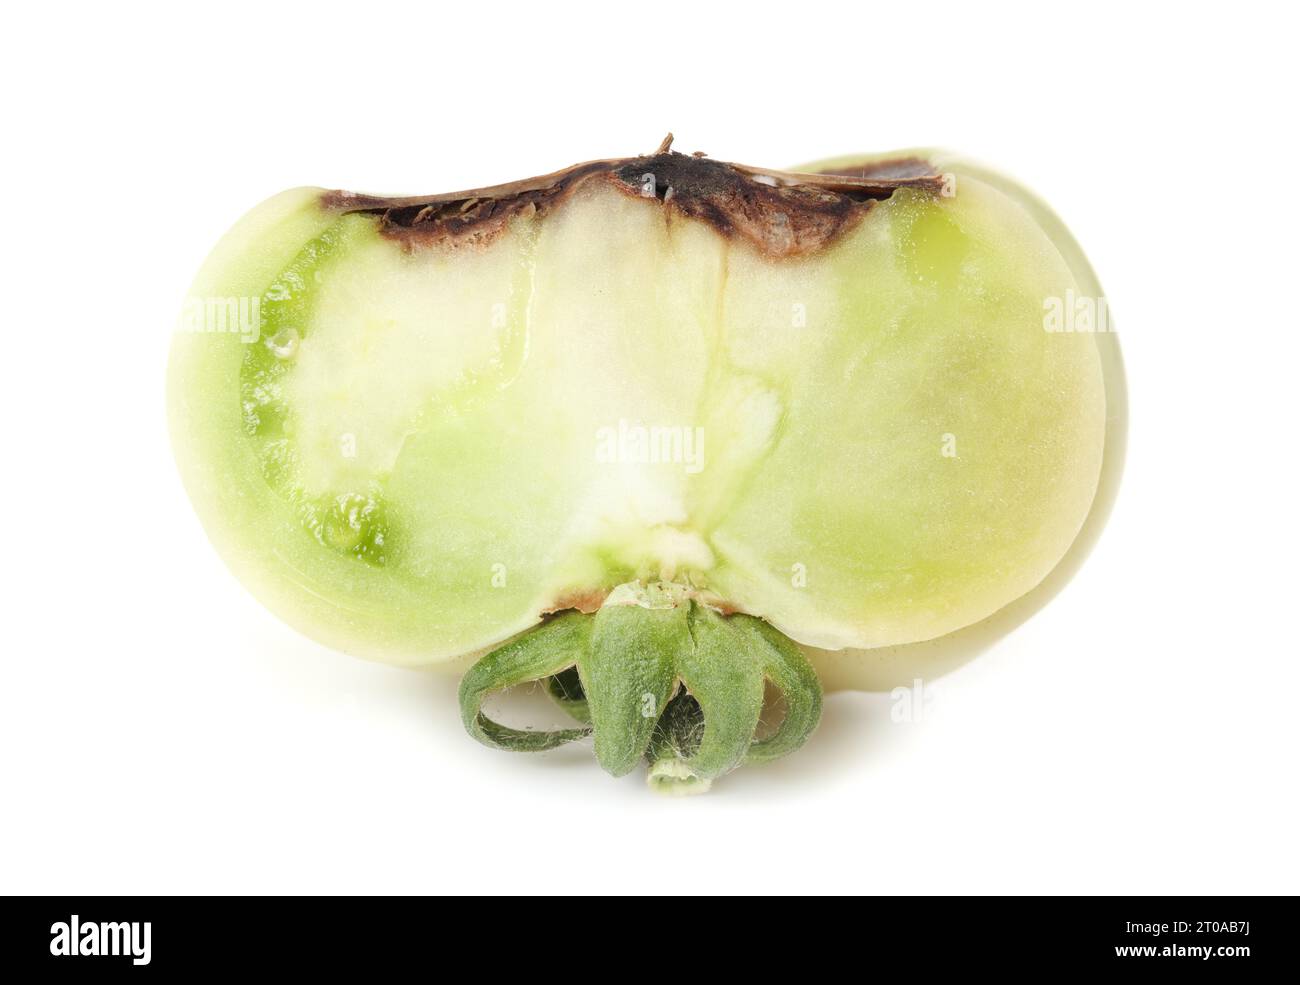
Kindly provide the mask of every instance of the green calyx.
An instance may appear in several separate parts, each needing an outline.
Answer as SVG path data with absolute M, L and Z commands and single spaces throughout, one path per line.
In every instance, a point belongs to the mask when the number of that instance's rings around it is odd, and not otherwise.
M 461 717 L 470 734 L 487 745 L 513 751 L 543 751 L 591 734 L 600 766 L 616 777 L 627 774 L 643 759 L 650 763 L 649 784 L 656 790 L 673 794 L 705 792 L 715 778 L 744 763 L 766 762 L 797 750 L 816 727 L 821 711 L 821 686 L 812 668 L 797 646 L 761 619 L 745 615 L 722 615 L 676 584 L 620 585 L 595 614 L 564 612 L 485 656 L 465 675 L 460 688 Z M 486 694 L 543 679 L 550 694 L 583 727 L 551 731 L 530 731 L 507 728 L 489 719 L 480 708 Z M 787 711 L 772 733 L 757 739 L 768 682 L 781 693 Z

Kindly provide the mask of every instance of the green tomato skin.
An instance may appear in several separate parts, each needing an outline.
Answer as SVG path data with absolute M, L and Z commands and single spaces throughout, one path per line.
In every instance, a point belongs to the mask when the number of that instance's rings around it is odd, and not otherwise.
M 1094 337 L 1044 330 L 1044 302 L 1082 292 L 1069 264 L 1029 210 L 991 183 L 952 164 L 958 183 L 951 199 L 903 190 L 875 207 L 854 231 L 811 258 L 775 260 L 700 223 L 666 217 L 658 204 L 593 188 L 542 220 L 521 220 L 483 249 L 406 251 L 381 236 L 373 217 L 322 209 L 319 189 L 289 191 L 257 207 L 221 241 L 191 289 L 192 300 L 257 298 L 265 320 L 258 333 L 178 331 L 169 368 L 169 413 L 180 473 L 215 546 L 252 593 L 298 630 L 342 651 L 414 666 L 462 660 L 535 624 L 544 612 L 638 579 L 676 579 L 728 608 L 762 617 L 799 643 L 828 648 L 872 648 L 932 639 L 985 618 L 1040 583 L 1070 547 L 1093 501 L 1104 448 L 1106 393 Z M 644 441 L 656 427 L 673 456 L 648 462 Z

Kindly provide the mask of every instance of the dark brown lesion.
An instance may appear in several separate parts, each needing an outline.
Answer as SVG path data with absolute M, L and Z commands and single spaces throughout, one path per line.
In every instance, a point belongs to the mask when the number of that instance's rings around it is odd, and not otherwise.
M 794 173 L 749 167 L 671 151 L 671 136 L 650 156 L 589 162 L 548 175 L 500 185 L 430 196 L 376 197 L 337 191 L 322 195 L 324 209 L 379 216 L 382 231 L 408 249 L 473 247 L 490 243 L 518 217 L 542 216 L 566 200 L 579 188 L 591 182 L 603 182 L 630 196 L 655 200 L 666 212 L 708 224 L 725 237 L 745 240 L 765 255 L 780 258 L 808 255 L 828 246 L 856 226 L 874 205 L 902 188 L 914 188 L 935 195 L 944 194 L 945 178 L 920 158 L 905 158 L 819 174 Z
M 941 190 L 941 175 L 931 174 L 900 177 L 817 175 L 767 170 L 669 152 L 629 161 L 615 171 L 614 177 L 627 193 L 658 198 L 669 211 L 707 223 L 726 237 L 743 239 L 768 256 L 782 258 L 811 254 L 825 248 L 854 227 L 878 201 L 889 198 L 901 187 L 919 187 L 938 194 Z
M 548 175 L 495 186 L 427 196 L 399 197 L 378 197 L 342 191 L 326 192 L 321 199 L 321 207 L 332 211 L 373 214 L 379 217 L 382 232 L 411 250 L 436 246 L 454 248 L 488 244 L 507 228 L 514 218 L 547 212 L 568 196 L 575 187 L 594 175 L 608 170 L 609 162 L 591 162 Z

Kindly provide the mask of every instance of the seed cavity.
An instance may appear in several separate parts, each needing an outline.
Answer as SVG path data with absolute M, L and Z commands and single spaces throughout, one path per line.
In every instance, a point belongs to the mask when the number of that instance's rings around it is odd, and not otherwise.
M 241 372 L 241 408 L 245 432 L 253 440 L 265 482 L 290 504 L 300 524 L 322 546 L 375 566 L 386 564 L 391 537 L 379 479 L 338 495 L 305 490 L 302 479 L 301 438 L 290 411 L 285 388 L 302 360 L 303 326 L 309 325 L 322 279 L 320 266 L 336 252 L 345 234 L 338 224 L 306 244 L 290 264 L 282 270 L 261 297 L 263 344 L 245 347 Z
M 388 531 L 385 513 L 377 494 L 349 493 L 304 503 L 301 509 L 303 521 L 322 545 L 376 565 L 381 565 L 387 561 Z

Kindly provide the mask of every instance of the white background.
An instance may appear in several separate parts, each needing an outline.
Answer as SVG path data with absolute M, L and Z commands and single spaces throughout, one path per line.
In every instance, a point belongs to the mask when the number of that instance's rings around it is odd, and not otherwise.
M 1297 851 L 1297 281 L 1296 26 L 1282 5 L 812 4 L 388 4 L 27 5 L 7 11 L 3 59 L 3 365 L 4 613 L 0 694 L 0 891 L 57 893 L 458 891 L 1219 893 L 1300 891 Z M 490 184 L 592 158 L 648 152 L 672 128 L 680 149 L 775 167 L 842 153 L 941 144 L 1004 167 L 1041 193 L 1071 225 L 1100 274 L 1122 335 L 1132 404 L 1128 467 L 1111 522 L 1088 562 L 1055 601 L 977 660 L 942 679 L 921 723 L 892 725 L 887 694 L 840 693 L 829 699 L 822 728 L 795 758 L 724 779 L 708 797 L 674 802 L 651 797 L 637 777 L 609 780 L 581 747 L 540 758 L 499 754 L 468 740 L 457 721 L 453 680 L 354 661 L 303 639 L 264 611 L 227 573 L 192 514 L 170 459 L 162 395 L 169 335 L 190 279 L 215 241 L 247 208 L 282 188 L 306 184 L 408 194 Z

